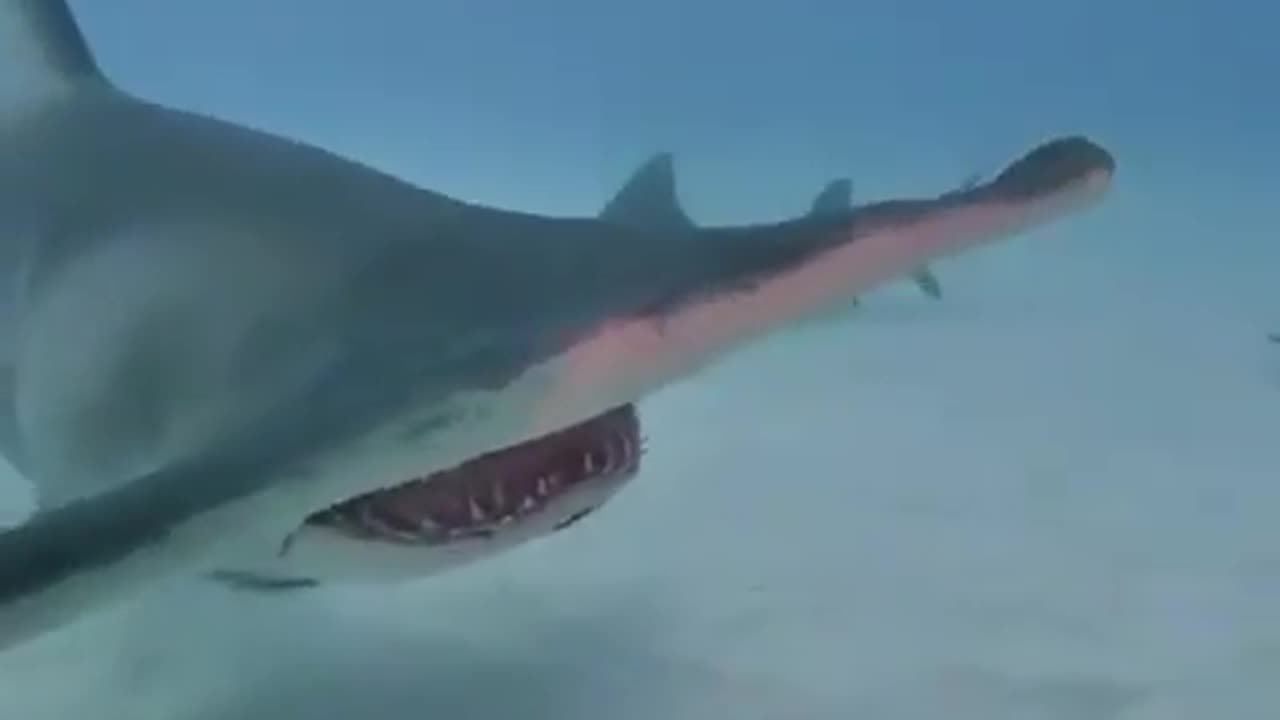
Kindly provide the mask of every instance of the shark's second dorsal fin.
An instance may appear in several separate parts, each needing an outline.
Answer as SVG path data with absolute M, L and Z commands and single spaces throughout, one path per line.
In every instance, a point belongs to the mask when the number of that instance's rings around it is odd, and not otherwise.
M 847 212 L 852 206 L 852 181 L 847 178 L 830 181 L 814 199 L 809 215 L 816 217 L 822 217 L 842 214 Z
M 618 224 L 636 228 L 655 229 L 692 229 L 694 224 L 682 207 L 677 194 L 673 157 L 671 153 L 663 152 L 654 155 L 636 170 L 600 213 L 600 218 Z
M 841 178 L 830 182 L 821 190 L 812 203 L 809 217 L 830 217 L 846 213 L 853 207 L 853 191 L 851 179 Z M 936 300 L 942 297 L 941 285 L 934 273 L 926 266 L 922 266 L 912 273 L 912 280 L 923 293 Z M 974 185 L 978 181 L 973 180 Z
M 105 80 L 65 0 L 0 0 L 0 118 L 18 113 L 89 84 L 106 85 Z

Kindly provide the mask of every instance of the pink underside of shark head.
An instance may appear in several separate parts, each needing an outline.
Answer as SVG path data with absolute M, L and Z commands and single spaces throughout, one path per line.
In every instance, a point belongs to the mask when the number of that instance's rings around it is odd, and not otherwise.
M 844 242 L 798 266 L 743 289 L 690 304 L 656 318 L 641 318 L 612 323 L 569 350 L 559 361 L 553 391 L 540 404 L 534 421 L 540 431 L 556 428 L 593 412 L 634 399 L 693 372 L 734 346 L 899 277 L 929 261 L 1004 237 L 1095 201 L 1102 195 L 1112 178 L 1109 172 L 1095 172 L 1053 194 L 1027 200 L 1000 199 L 962 203 L 924 215 L 917 221 L 889 224 Z

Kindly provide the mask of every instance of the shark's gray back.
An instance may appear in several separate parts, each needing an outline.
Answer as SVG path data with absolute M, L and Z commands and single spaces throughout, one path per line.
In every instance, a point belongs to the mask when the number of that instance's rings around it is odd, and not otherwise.
M 285 238 L 302 243 L 314 252 L 338 237 L 348 252 L 352 233 L 368 235 L 370 244 L 401 240 L 431 223 L 434 212 L 456 210 L 462 205 L 311 146 L 207 117 L 138 101 L 118 92 L 107 89 L 76 94 L 11 127 L 8 141 L 0 144 L 0 206 L 28 222 L 48 226 L 63 216 L 62 223 L 95 230 L 77 235 L 72 227 L 63 236 L 101 242 L 104 229 L 130 227 L 143 219 L 153 225 L 170 218 L 188 225 L 204 220 L 224 228 L 240 224 L 266 238 L 286 225 Z
M 243 426 L 262 408 L 288 406 L 283 396 L 317 407 L 307 417 L 324 423 L 314 392 L 345 423 L 389 411 L 383 404 L 409 401 L 396 388 L 414 387 L 426 392 L 497 386 L 610 319 L 661 312 L 716 277 L 747 279 L 754 264 L 765 270 L 807 249 L 793 242 L 735 244 L 736 232 L 705 232 L 693 249 L 685 233 L 648 231 L 591 219 L 552 219 L 470 205 L 418 187 L 313 147 L 202 116 L 146 104 L 105 86 L 73 94 L 12 127 L 11 142 L 0 143 L 0 243 L 7 258 L 2 288 L 24 320 L 5 328 L 22 381 L 14 399 L 20 440 L 10 452 L 56 498 L 56 486 L 112 485 L 178 459 L 167 449 L 208 443 L 208 434 Z M 383 387 L 342 387 L 342 377 L 376 378 Z M 78 386 L 51 388 L 69 377 L 84 379 Z

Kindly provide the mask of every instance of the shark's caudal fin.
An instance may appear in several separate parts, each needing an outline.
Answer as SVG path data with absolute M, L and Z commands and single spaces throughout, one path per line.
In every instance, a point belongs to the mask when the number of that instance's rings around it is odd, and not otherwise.
M 814 217 L 832 217 L 848 212 L 853 206 L 852 182 L 847 177 L 830 181 L 815 198 L 811 206 L 810 214 Z M 912 278 L 921 291 L 933 299 L 940 299 L 942 294 L 940 283 L 932 271 L 925 265 L 912 274 Z M 856 297 L 852 302 L 857 303 Z
M 623 186 L 607 204 L 599 215 L 601 219 L 623 226 L 652 230 L 674 229 L 679 230 L 693 230 L 694 224 L 683 208 L 678 198 L 673 155 L 663 152 L 654 155 L 635 171 Z
M 2 0 L 0 7 L 0 115 L 21 112 L 68 94 L 88 85 L 104 87 L 108 85 L 66 4 L 61 0 Z

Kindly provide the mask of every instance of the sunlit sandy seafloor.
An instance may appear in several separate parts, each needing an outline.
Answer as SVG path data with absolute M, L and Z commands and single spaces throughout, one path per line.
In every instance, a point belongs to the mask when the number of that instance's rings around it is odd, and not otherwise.
M 733 718 L 1160 720 L 1271 717 L 1280 701 L 1280 554 L 1275 527 L 1280 514 L 1280 354 L 1264 341 L 1280 314 L 1263 257 L 1223 253 L 1212 263 L 1188 250 L 1212 233 L 1217 246 L 1258 233 L 1235 208 L 1198 208 L 1185 197 L 1163 199 L 1128 187 L 1091 215 L 940 267 L 948 298 L 931 304 L 906 285 L 877 293 L 847 317 L 797 330 L 644 404 L 651 450 L 644 473 L 606 509 L 574 529 L 490 563 L 393 591 L 337 590 L 268 598 L 233 594 L 199 583 L 177 583 L 136 604 L 0 658 L 0 716 L 25 719 L 176 720 L 379 718 L 519 718 L 523 720 Z M 17 487 L 5 498 L 7 517 L 18 517 L 22 502 Z M 1185 209 L 1185 219 L 1152 213 L 1156 207 Z

